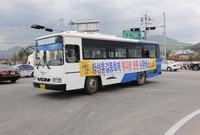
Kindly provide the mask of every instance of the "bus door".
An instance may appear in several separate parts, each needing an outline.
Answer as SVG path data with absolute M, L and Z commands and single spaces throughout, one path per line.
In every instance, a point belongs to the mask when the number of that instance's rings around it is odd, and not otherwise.
M 83 76 L 81 79 L 80 72 L 79 64 L 80 58 L 80 42 L 77 38 L 76 40 L 71 40 L 74 42 L 69 42 L 70 40 L 67 41 L 67 45 L 66 43 L 64 48 L 65 52 L 65 78 L 66 86 L 66 90 L 69 90 L 83 88 L 84 86 Z

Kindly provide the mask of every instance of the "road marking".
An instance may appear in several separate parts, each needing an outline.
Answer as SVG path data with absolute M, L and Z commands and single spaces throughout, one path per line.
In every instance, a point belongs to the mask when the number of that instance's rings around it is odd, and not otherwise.
M 178 129 L 188 121 L 197 115 L 200 114 L 200 109 L 186 116 L 182 119 L 178 121 L 175 125 L 170 128 L 164 135 L 174 135 Z

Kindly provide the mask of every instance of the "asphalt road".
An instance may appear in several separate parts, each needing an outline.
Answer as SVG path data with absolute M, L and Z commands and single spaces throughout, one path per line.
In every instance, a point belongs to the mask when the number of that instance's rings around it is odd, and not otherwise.
M 163 135 L 175 124 L 189 114 L 199 109 L 200 109 L 200 72 L 185 70 L 187 71 L 169 72 L 165 72 L 160 76 L 156 78 L 148 79 L 148 82 L 143 86 L 135 86 L 128 84 L 110 86 L 100 90 L 97 94 L 91 95 L 86 95 L 80 91 L 73 91 L 65 93 L 45 90 L 45 91 L 37 89 L 32 86 L 32 78 L 22 78 L 13 84 L 9 82 L 0 83 L 0 135 Z M 195 120 L 195 123 L 187 123 L 183 126 L 187 126 L 186 131 L 195 126 L 199 129 L 199 122 Z M 185 132 L 182 125 L 180 129 L 175 132 L 184 135 Z M 198 116 L 196 120 L 200 119 L 199 114 Z

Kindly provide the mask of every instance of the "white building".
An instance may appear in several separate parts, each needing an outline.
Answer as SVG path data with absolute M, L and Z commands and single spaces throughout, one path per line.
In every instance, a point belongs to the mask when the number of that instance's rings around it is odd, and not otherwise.
M 34 52 L 28 56 L 28 59 L 27 64 L 32 65 L 30 66 L 34 66 L 35 62 L 35 52 Z

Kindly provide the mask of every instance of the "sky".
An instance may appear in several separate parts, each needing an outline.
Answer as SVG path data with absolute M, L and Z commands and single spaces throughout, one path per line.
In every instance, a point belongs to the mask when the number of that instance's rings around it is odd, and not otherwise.
M 100 33 L 111 34 L 120 37 L 122 36 L 122 31 L 132 28 L 139 28 L 144 29 L 145 25 L 141 20 L 146 14 L 151 20 L 147 22 L 149 27 L 156 27 L 156 30 L 148 31 L 147 35 L 163 35 L 164 31 L 164 12 L 165 14 L 166 36 L 177 40 L 181 42 L 195 44 L 200 42 L 200 0 L 167 0 L 163 1 L 159 0 L 1 0 L 0 9 L 0 50 L 6 50 L 12 47 L 17 46 L 27 47 L 34 45 L 34 40 L 38 37 L 52 33 L 42 30 L 32 29 L 30 25 L 38 24 L 54 29 L 53 34 L 61 31 L 76 30 L 76 25 L 71 26 L 69 25 L 70 21 L 75 22 L 82 20 L 99 20 Z

